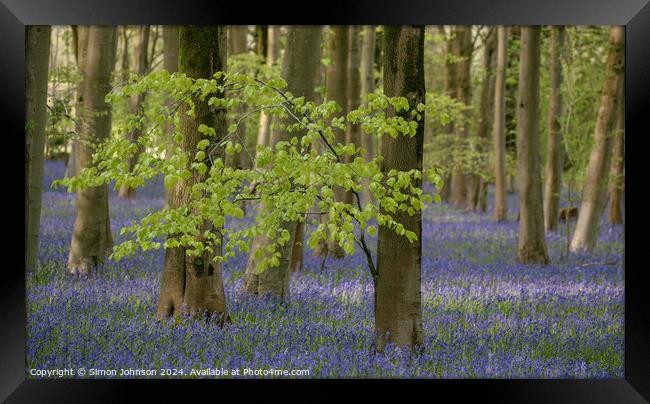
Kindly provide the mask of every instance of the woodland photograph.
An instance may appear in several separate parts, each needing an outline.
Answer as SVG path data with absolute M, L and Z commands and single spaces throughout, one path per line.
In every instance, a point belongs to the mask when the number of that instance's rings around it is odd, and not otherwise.
M 625 26 L 355 25 L 79 25 L 25 26 L 25 189 L 26 377 L 34 379 L 89 378 L 377 378 L 622 379 L 625 375 Z

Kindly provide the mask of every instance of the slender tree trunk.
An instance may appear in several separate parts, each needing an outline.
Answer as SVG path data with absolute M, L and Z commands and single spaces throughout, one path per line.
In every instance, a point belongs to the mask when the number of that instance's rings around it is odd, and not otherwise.
M 214 255 L 205 252 L 203 256 L 188 256 L 184 247 L 166 249 L 163 275 L 156 317 L 160 319 L 183 314 L 198 315 L 205 313 L 220 324 L 229 321 L 223 284 L 221 263 L 214 261 Z M 210 79 L 216 71 L 225 71 L 227 57 L 226 26 L 181 26 L 179 36 L 179 71 L 192 78 Z M 201 123 L 214 128 L 218 136 L 223 136 L 226 130 L 226 112 L 223 107 L 216 110 L 208 105 L 208 101 L 193 97 L 192 101 L 195 105 L 195 117 L 186 114 L 189 107 L 184 103 L 180 108 L 180 130 L 184 136 L 181 145 L 182 149 L 192 155 L 196 152 L 198 142 L 207 137 L 198 131 L 198 127 Z M 205 180 L 208 174 L 201 175 L 194 171 L 190 178 L 176 184 L 170 195 L 171 209 L 186 206 L 191 200 L 191 189 L 194 184 Z M 200 233 L 208 229 L 219 232 L 206 222 L 202 226 Z M 215 245 L 215 255 L 220 253 L 221 245 Z M 224 152 L 220 148 L 218 158 L 224 158 Z M 221 140 L 211 138 L 212 143 Z
M 544 202 L 544 219 L 545 229 L 549 231 L 556 231 L 558 226 L 559 207 L 563 166 L 563 142 L 560 121 L 562 113 L 562 97 L 561 93 L 562 73 L 562 67 L 560 58 L 564 44 L 565 30 L 564 26 L 554 26 L 551 31 L 552 44 L 551 49 L 551 90 L 548 120 L 549 128 L 547 143 L 547 154 Z
M 120 28 L 122 41 L 121 42 L 122 47 L 121 60 L 121 71 L 122 81 L 125 82 L 129 79 L 129 45 L 128 26 L 123 26 Z
M 539 81 L 540 59 L 540 34 L 541 28 L 537 26 L 526 26 L 521 28 L 522 32 L 522 40 L 520 57 L 517 145 L 518 163 L 520 220 L 519 225 L 518 256 L 519 262 L 548 264 L 548 256 L 543 225 L 542 189 L 540 167 L 539 142 Z
M 375 287 L 376 345 L 379 351 L 383 350 L 387 342 L 415 348 L 423 343 L 422 311 L 421 302 L 421 212 L 411 216 L 402 212 L 392 215 L 396 221 L 403 224 L 405 229 L 413 231 L 419 238 L 411 244 L 406 238 L 383 226 L 379 227 L 377 268 L 378 274 Z M 424 63 L 424 26 L 385 26 L 384 60 L 384 89 L 387 96 L 406 96 L 412 109 L 425 100 Z M 382 145 L 383 165 L 382 169 L 385 173 L 392 169 L 403 170 L 417 169 L 422 170 L 424 123 L 424 116 L 413 137 L 401 136 L 395 139 L 388 136 L 383 139 Z M 422 181 L 417 180 L 415 185 L 419 187 Z M 404 114 L 404 119 L 411 119 L 408 114 Z
M 81 122 L 80 140 L 76 145 L 76 171 L 91 166 L 93 153 L 97 144 L 103 141 L 110 135 L 111 121 L 111 106 L 104 100 L 111 87 L 111 75 L 115 63 L 116 31 L 114 27 L 101 26 L 78 27 L 79 42 L 78 60 L 83 79 L 79 87 L 80 107 L 78 118 Z M 108 185 L 78 190 L 76 200 L 76 214 L 68 263 L 68 271 L 73 274 L 87 274 L 101 262 L 113 245 L 108 208 Z
M 171 73 L 177 72 L 179 65 L 179 26 L 164 25 L 163 28 L 163 63 L 164 69 Z M 169 145 L 170 144 L 173 137 L 174 128 L 172 123 L 167 122 L 165 129 Z M 166 188 L 164 191 L 164 207 L 169 209 L 169 201 L 170 193 Z M 165 158 L 170 159 L 172 152 L 171 154 L 168 147 L 165 153 Z M 168 106 L 171 106 L 171 102 L 168 100 Z
M 516 142 L 517 138 L 517 122 L 518 110 L 517 101 L 518 83 L 514 80 L 510 81 L 506 80 L 506 105 L 505 109 L 506 113 L 505 123 L 506 151 L 510 153 L 516 158 L 517 148 Z M 508 53 L 507 59 L 508 63 L 506 70 L 507 72 L 516 68 L 515 64 L 519 57 L 521 42 L 521 27 L 517 26 L 513 26 L 508 29 L 509 42 Z M 507 189 L 509 193 L 516 193 L 517 181 L 514 173 L 509 172 L 507 176 Z
M 614 26 L 610 28 L 609 45 L 609 53 L 607 63 L 607 76 L 603 85 L 597 121 L 594 136 L 594 141 L 586 171 L 582 199 L 575 230 L 570 247 L 570 251 L 591 251 L 597 243 L 600 217 L 604 211 L 608 176 L 611 157 L 612 136 L 610 132 L 615 120 L 617 104 L 624 93 L 624 26 Z
M 445 92 L 447 96 L 453 99 L 457 99 L 457 84 L 458 68 L 457 59 L 459 56 L 459 36 L 456 29 L 451 25 L 447 40 L 446 55 L 446 61 Z M 449 202 L 451 198 L 452 178 L 451 172 L 444 176 L 444 183 L 440 191 L 440 195 L 443 201 Z M 454 122 L 450 122 L 442 128 L 442 133 L 448 135 L 455 133 L 455 126 Z M 444 26 L 439 26 L 443 34 L 447 35 Z M 452 145 L 443 145 L 447 147 Z
M 505 129 L 505 84 L 507 60 L 507 52 L 508 30 L 506 26 L 498 26 L 498 33 L 497 64 L 496 70 L 494 104 L 493 133 L 493 138 L 495 161 L 495 188 L 494 219 L 497 221 L 505 221 L 507 217 L 506 170 L 506 153 L 505 142 L 506 138 Z
M 313 101 L 315 95 L 314 91 L 321 53 L 320 49 L 322 26 L 296 26 L 292 25 L 287 30 L 287 45 L 282 66 L 282 77 L 287 83 L 287 91 L 297 97 L 304 97 L 308 101 Z M 292 268 L 298 268 L 298 261 L 292 261 L 303 258 L 296 251 L 296 242 L 300 243 L 302 249 L 302 240 L 297 240 L 301 236 L 297 234 L 298 222 L 285 222 L 280 226 L 291 234 L 291 238 L 281 249 L 281 254 L 279 266 L 267 268 L 260 273 L 255 255 L 256 251 L 269 245 L 272 241 L 264 235 L 257 236 L 253 241 L 246 270 L 244 286 L 246 292 L 259 295 L 272 294 L 286 300 L 289 296 L 290 272 Z M 274 147 L 279 141 L 289 141 L 294 137 L 302 138 L 302 133 L 288 132 L 278 129 L 274 129 L 271 136 L 271 143 Z M 290 117 L 286 117 L 284 124 L 296 123 Z
M 280 26 L 268 26 L 267 33 L 268 35 L 266 59 L 266 65 L 270 67 L 276 64 L 279 58 L 280 42 Z M 260 112 L 260 120 L 257 141 L 257 145 L 265 147 L 269 146 L 270 134 L 271 116 L 264 111 Z
M 608 217 L 608 222 L 613 225 L 623 224 L 622 203 L 622 195 L 624 188 L 624 136 L 625 114 L 625 102 L 624 95 L 622 95 L 618 104 L 617 119 L 615 128 L 613 152 L 610 176 L 609 195 L 610 205 Z
M 148 72 L 150 62 L 148 55 L 150 28 L 149 24 L 136 27 L 136 37 L 137 43 L 133 55 L 133 70 L 137 75 L 142 76 Z M 138 142 L 142 132 L 142 128 L 135 128 L 128 134 L 128 138 L 131 144 L 139 144 L 135 154 L 128 157 L 127 162 L 129 172 L 132 172 L 144 148 Z M 137 115 L 141 115 L 143 112 L 145 97 L 145 93 L 137 95 L 131 96 L 128 102 L 128 110 L 130 114 Z M 118 197 L 131 199 L 135 198 L 136 192 L 134 188 L 122 185 L 118 193 Z
M 348 48 L 347 71 L 347 88 L 346 92 L 347 98 L 347 112 L 357 109 L 360 105 L 361 87 L 361 77 L 360 73 L 361 55 L 360 27 L 352 25 L 348 27 Z M 346 131 L 346 143 L 353 143 L 357 147 L 361 147 L 361 135 L 359 125 L 353 125 L 348 121 Z M 347 202 L 352 203 L 354 198 L 352 192 L 346 192 Z M 350 155 L 346 157 L 347 162 L 351 163 L 353 159 Z
M 497 40 L 496 29 L 492 28 L 488 33 L 484 43 L 483 58 L 483 80 L 481 88 L 478 131 L 477 132 L 478 144 L 475 149 L 481 153 L 484 151 L 484 142 L 488 139 L 492 124 L 493 113 L 492 109 L 494 98 L 494 67 L 496 60 L 496 52 Z M 480 208 L 485 211 L 486 205 L 485 201 L 487 188 L 487 184 L 477 174 L 469 175 L 468 204 L 471 209 L 477 210 Z
M 231 25 L 228 32 L 230 43 L 230 55 L 244 54 L 248 52 L 247 41 L 248 26 L 244 25 Z M 227 165 L 234 168 L 243 168 L 248 167 L 250 163 L 244 154 L 243 148 L 241 151 L 226 156 Z M 246 123 L 242 122 L 238 127 L 235 140 L 236 141 L 242 144 L 242 147 L 247 146 L 247 132 Z M 238 115 L 242 115 L 245 113 L 244 106 L 242 105 L 236 107 Z
M 328 100 L 334 101 L 340 106 L 342 111 L 333 116 L 345 116 L 347 113 L 348 102 L 347 101 L 347 71 L 349 31 L 349 26 L 330 26 L 330 36 L 328 46 L 328 51 L 331 62 L 327 69 L 326 83 Z M 334 258 L 342 258 L 344 254 L 343 248 L 335 241 L 331 241 L 326 244 L 322 242 L 318 244 L 315 254 L 320 255 L 326 253 Z M 353 199 L 351 194 L 340 187 L 334 187 L 336 201 L 349 202 Z M 346 144 L 346 132 L 335 128 L 334 132 L 336 136 L 335 143 Z M 322 220 L 326 221 L 328 216 L 322 215 Z
M 363 26 L 363 33 L 360 68 L 361 96 L 363 99 L 369 94 L 373 93 L 375 89 L 374 84 L 374 67 L 375 63 L 374 59 L 375 53 L 375 26 Z M 369 134 L 360 133 L 361 139 L 361 146 L 367 151 L 364 157 L 366 162 L 371 161 L 375 156 L 375 137 Z M 372 198 L 369 188 L 369 183 L 365 182 L 363 190 L 363 204 L 371 202 Z
M 26 87 L 26 99 L 25 168 L 25 218 L 26 272 L 34 272 L 37 263 L 41 209 L 41 200 L 43 176 L 45 136 L 48 81 L 48 68 L 51 27 L 47 26 L 26 26 L 25 37 Z
M 460 59 L 457 68 L 457 99 L 461 102 L 468 106 L 471 105 L 471 77 L 470 70 L 473 47 L 471 33 L 471 26 L 458 26 L 456 32 L 459 37 L 459 55 Z M 460 168 L 456 167 L 452 170 L 450 202 L 456 207 L 467 207 L 467 176 Z M 456 135 L 462 142 L 468 138 L 469 134 L 469 109 L 465 113 L 466 121 L 461 125 L 455 125 Z
M 256 39 L 256 53 L 265 57 L 266 57 L 268 50 L 267 51 L 268 45 L 268 25 L 255 25 Z

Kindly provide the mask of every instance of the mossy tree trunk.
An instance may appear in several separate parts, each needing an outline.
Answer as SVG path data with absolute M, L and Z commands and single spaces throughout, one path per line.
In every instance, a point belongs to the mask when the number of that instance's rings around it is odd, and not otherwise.
M 214 255 L 205 252 L 202 256 L 187 256 L 184 246 L 165 250 L 164 268 L 156 317 L 160 319 L 183 314 L 196 315 L 206 315 L 220 324 L 229 320 L 225 298 L 221 263 L 213 261 Z M 210 79 L 216 71 L 225 71 L 227 57 L 226 26 L 181 26 L 179 36 L 179 71 L 192 78 Z M 207 137 L 198 131 L 199 124 L 203 124 L 215 128 L 218 137 L 226 133 L 226 110 L 222 107 L 216 108 L 208 105 L 208 99 L 202 101 L 197 97 L 193 97 L 192 101 L 195 105 L 195 116 L 187 116 L 188 105 L 183 103 L 178 111 L 181 118 L 179 130 L 183 136 L 180 147 L 191 156 L 196 152 L 198 142 Z M 179 181 L 170 193 L 170 208 L 186 206 L 191 200 L 191 189 L 194 184 L 204 181 L 207 175 L 194 171 L 188 180 Z M 218 234 L 219 229 L 211 228 L 211 224 L 205 223 L 200 231 L 209 229 Z M 221 148 L 215 158 L 224 158 L 224 151 Z M 210 138 L 210 142 L 220 142 L 219 138 Z M 214 246 L 217 253 L 222 246 Z
M 81 126 L 79 137 L 76 143 L 76 173 L 92 164 L 92 155 L 97 145 L 110 136 L 111 124 L 111 105 L 105 102 L 105 97 L 111 88 L 111 76 L 115 62 L 116 44 L 116 28 L 107 26 L 78 26 L 78 62 L 82 75 L 82 81 L 79 85 L 77 118 Z M 76 215 L 67 267 L 70 273 L 83 275 L 87 274 L 101 263 L 113 245 L 108 206 L 108 185 L 78 190 L 76 198 Z
M 404 228 L 415 233 L 418 239 L 412 243 L 406 238 L 383 226 L 379 228 L 378 242 L 377 275 L 375 289 L 376 347 L 380 351 L 389 343 L 415 348 L 421 345 L 423 341 L 421 294 L 421 239 L 422 233 L 421 212 L 411 216 L 402 212 L 393 215 L 394 220 L 403 224 Z M 384 26 L 384 91 L 387 96 L 400 96 L 408 98 L 411 108 L 425 101 L 424 62 L 424 26 Z M 381 170 L 385 173 L 392 169 L 401 170 L 422 169 L 422 164 L 424 132 L 424 116 L 413 137 L 401 136 L 397 138 L 386 136 L 382 142 L 382 154 L 384 158 Z M 411 119 L 408 114 L 404 114 L 404 119 Z M 421 186 L 421 181 L 417 180 L 416 186 Z
M 26 271 L 31 272 L 35 270 L 37 264 L 41 208 L 42 185 L 43 177 L 47 114 L 48 67 L 51 26 L 26 26 L 25 37 L 26 86 L 25 147 L 25 230 L 26 262 Z
M 540 34 L 541 28 L 537 26 L 526 26 L 521 28 L 521 40 L 518 111 L 517 147 L 518 163 L 520 220 L 519 225 L 518 252 L 518 260 L 523 263 L 532 263 L 547 264 L 548 258 L 543 222 L 542 189 L 540 168 L 539 139 L 539 87 L 540 53 Z
M 287 46 L 282 65 L 282 77 L 287 83 L 286 90 L 296 97 L 304 97 L 308 101 L 313 101 L 315 96 L 314 90 L 321 54 L 320 50 L 322 27 L 318 26 L 292 26 L 288 28 L 286 40 Z M 288 300 L 290 293 L 290 271 L 299 264 L 294 260 L 303 258 L 296 250 L 296 235 L 298 226 L 297 222 L 283 222 L 281 228 L 289 232 L 291 238 L 280 250 L 281 254 L 279 266 L 270 267 L 260 272 L 255 258 L 256 252 L 268 246 L 272 242 L 267 236 L 263 235 L 258 236 L 253 240 L 245 275 L 244 288 L 246 292 L 259 295 L 272 294 L 284 300 Z M 294 137 L 300 138 L 304 133 L 298 132 L 288 132 L 277 128 L 272 131 L 271 138 L 271 145 L 275 146 L 279 141 L 289 141 Z M 282 124 L 286 125 L 296 123 L 289 115 Z
M 625 32 L 623 26 L 614 26 L 610 28 L 608 58 L 606 67 L 607 75 L 603 84 L 596 126 L 594 133 L 594 141 L 586 170 L 582 198 L 575 230 L 570 246 L 570 251 L 592 251 L 597 242 L 600 218 L 605 207 L 608 175 L 612 151 L 612 137 L 611 130 L 616 119 L 617 104 L 624 94 L 624 70 Z

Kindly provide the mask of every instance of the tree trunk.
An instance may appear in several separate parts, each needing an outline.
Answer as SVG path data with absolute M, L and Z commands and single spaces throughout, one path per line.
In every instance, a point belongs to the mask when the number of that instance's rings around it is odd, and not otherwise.
M 611 153 L 612 137 L 610 132 L 615 119 L 617 103 L 624 93 L 624 26 L 614 26 L 610 29 L 609 46 L 609 51 L 606 69 L 607 75 L 603 86 L 594 137 L 594 141 L 586 171 L 583 193 L 574 235 L 570 247 L 570 251 L 592 251 L 597 242 L 600 217 L 604 209 Z
M 242 144 L 242 150 L 226 156 L 226 163 L 229 167 L 236 168 L 244 168 L 249 166 L 248 158 L 245 157 L 243 147 L 247 146 L 247 135 L 246 122 L 242 121 L 238 127 L 234 141 Z M 247 41 L 248 26 L 244 25 L 230 25 L 228 34 L 230 41 L 230 55 L 244 54 L 248 52 Z M 240 104 L 236 109 L 238 115 L 242 115 L 245 113 L 244 106 Z
M 375 53 L 375 26 L 371 25 L 363 27 L 363 34 L 360 67 L 361 97 L 363 99 L 369 94 L 375 92 L 374 79 L 374 67 L 375 63 L 374 59 Z M 375 137 L 369 134 L 360 133 L 361 139 L 361 146 L 366 150 L 365 161 L 369 163 L 375 156 Z M 367 181 L 363 189 L 363 204 L 370 203 L 372 198 Z
M 548 256 L 543 225 L 542 189 L 540 167 L 539 142 L 539 81 L 540 59 L 540 34 L 541 28 L 537 26 L 526 26 L 521 28 L 522 38 L 520 57 L 518 114 L 517 146 L 519 187 L 519 204 L 520 214 L 518 248 L 518 260 L 523 263 L 548 263 Z
M 506 80 L 506 105 L 505 109 L 506 113 L 505 124 L 506 148 L 507 152 L 511 153 L 514 158 L 516 158 L 517 148 L 516 144 L 517 134 L 517 117 L 518 111 L 517 100 L 518 82 L 515 80 Z M 507 72 L 516 68 L 515 64 L 519 57 L 521 37 L 521 28 L 518 26 L 513 26 L 508 29 L 509 42 L 507 61 L 506 73 Z M 507 174 L 507 189 L 509 193 L 516 193 L 517 181 L 513 173 Z
M 255 25 L 256 39 L 256 53 L 265 57 L 266 57 L 268 50 L 268 25 Z
M 163 63 L 164 69 L 171 73 L 177 72 L 179 65 L 179 26 L 163 25 Z M 169 144 L 173 136 L 174 128 L 172 123 L 166 122 L 165 130 Z M 170 193 L 166 188 L 164 191 L 164 208 L 169 208 L 169 201 Z M 168 159 L 172 156 L 168 149 L 165 153 L 165 158 Z M 171 106 L 171 102 L 168 102 L 168 106 Z
M 92 165 L 92 154 L 95 150 L 96 145 L 108 138 L 111 128 L 111 105 L 105 102 L 105 97 L 111 88 L 111 75 L 115 63 L 116 31 L 114 27 L 102 26 L 79 26 L 78 31 L 78 60 L 83 79 L 79 87 L 80 108 L 77 112 L 81 127 L 80 139 L 76 145 L 76 171 Z M 67 268 L 71 274 L 87 274 L 101 262 L 113 245 L 108 208 L 108 185 L 78 190 L 76 200 L 76 214 Z
M 221 263 L 213 260 L 214 256 L 206 251 L 202 257 L 187 256 L 185 247 L 166 249 L 161 291 L 158 302 L 157 315 L 159 319 L 183 314 L 198 315 L 205 314 L 220 324 L 229 321 L 223 284 Z M 227 53 L 226 30 L 225 26 L 181 26 L 179 36 L 179 71 L 192 78 L 212 79 L 214 72 L 226 70 Z M 204 124 L 214 128 L 218 136 L 222 136 L 226 131 L 226 112 L 224 108 L 216 109 L 208 105 L 208 101 L 193 97 L 192 101 L 195 105 L 195 117 L 186 114 L 189 107 L 184 103 L 179 109 L 180 127 L 183 137 L 180 147 L 190 155 L 195 153 L 198 142 L 207 137 L 198 131 L 199 124 Z M 191 201 L 191 189 L 194 184 L 204 181 L 208 174 L 201 175 L 194 170 L 190 179 L 178 182 L 170 193 L 170 208 L 186 206 Z M 219 149 L 216 158 L 224 158 L 223 149 Z M 209 223 L 204 223 L 200 233 L 210 228 Z M 221 248 L 221 244 L 214 246 L 216 256 Z M 213 143 L 221 140 L 212 138 Z M 212 228 L 213 232 L 220 230 Z
M 148 54 L 150 30 L 150 25 L 143 25 L 136 28 L 136 38 L 137 42 L 133 55 L 133 72 L 139 76 L 143 76 L 148 72 L 150 60 L 148 58 Z M 138 116 L 144 112 L 145 93 L 131 96 L 127 105 L 129 113 Z M 128 157 L 127 162 L 129 172 L 132 172 L 143 150 L 142 146 L 138 144 L 138 149 L 134 155 Z M 118 197 L 131 199 L 135 198 L 136 192 L 134 188 L 122 185 L 118 193 Z M 131 144 L 137 144 L 142 132 L 142 128 L 135 128 L 128 134 L 128 138 Z
M 489 138 L 489 133 L 491 129 L 493 114 L 492 109 L 494 98 L 494 76 L 493 72 L 496 59 L 496 55 L 497 37 L 495 28 L 491 28 L 485 39 L 483 54 L 483 81 L 481 87 L 480 105 L 479 114 L 479 122 L 477 136 L 479 142 L 476 148 L 477 152 L 483 152 L 483 142 Z M 487 188 L 487 184 L 481 179 L 479 175 L 474 174 L 469 177 L 468 204 L 471 209 L 477 210 L 480 208 L 485 210 L 486 206 L 485 200 Z
M 494 219 L 497 221 L 505 221 L 507 217 L 506 151 L 505 144 L 506 137 L 505 130 L 505 89 L 507 58 L 507 52 L 508 30 L 506 26 L 498 26 L 498 33 L 497 65 L 496 70 L 494 103 L 493 136 L 495 163 L 495 186 Z
M 326 83 L 327 91 L 327 99 L 334 101 L 341 107 L 341 112 L 332 115 L 333 117 L 344 116 L 347 114 L 348 103 L 347 100 L 347 77 L 348 69 L 347 69 L 349 37 L 349 26 L 339 25 L 330 27 L 330 36 L 328 46 L 328 51 L 331 62 L 327 67 Z M 322 242 L 319 244 L 315 252 L 317 256 L 325 253 L 334 258 L 342 258 L 344 254 L 343 248 L 335 241 L 331 241 L 326 244 Z M 334 187 L 335 197 L 337 201 L 348 202 L 352 201 L 352 194 L 339 187 Z M 336 143 L 345 144 L 347 139 L 345 131 L 338 129 L 334 129 Z M 322 215 L 321 220 L 327 221 L 327 215 Z
M 128 26 L 124 26 L 120 28 L 122 41 L 121 42 L 122 46 L 121 61 L 121 78 L 123 82 L 127 82 L 129 77 L 129 45 Z
M 467 106 L 471 106 L 471 77 L 470 70 L 473 46 L 472 39 L 471 26 L 457 26 L 456 31 L 458 38 L 459 60 L 457 66 L 457 99 Z M 452 172 L 450 198 L 452 205 L 458 208 L 463 207 L 467 207 L 467 175 L 459 168 L 456 166 Z M 468 109 L 464 113 L 466 120 L 462 125 L 455 125 L 456 135 L 461 141 L 466 140 L 469 134 L 469 121 L 470 113 Z
M 51 36 L 51 26 L 27 26 L 25 31 L 26 97 L 25 169 L 25 221 L 26 271 L 33 272 L 36 267 L 38 256 L 41 203 L 44 161 L 45 129 L 47 118 L 46 110 L 47 106 L 48 74 L 49 49 Z
M 297 97 L 305 97 L 305 101 L 313 101 L 315 95 L 314 91 L 321 54 L 320 49 L 322 26 L 296 26 L 292 25 L 287 29 L 287 45 L 282 66 L 282 77 L 287 83 L 287 91 Z M 280 248 L 281 255 L 279 266 L 267 268 L 260 274 L 255 256 L 255 252 L 271 244 L 271 240 L 264 235 L 258 236 L 253 240 L 245 275 L 244 287 L 246 292 L 261 295 L 270 294 L 275 295 L 284 300 L 289 298 L 290 270 L 298 267 L 298 262 L 294 261 L 303 257 L 295 252 L 296 242 L 303 243 L 299 239 L 300 235 L 296 236 L 299 225 L 295 222 L 283 222 L 280 229 L 286 229 L 291 235 L 290 240 Z M 287 132 L 276 128 L 271 134 L 271 143 L 273 147 L 280 141 L 289 141 L 294 137 L 302 138 L 303 133 Z M 295 122 L 291 117 L 287 117 L 283 123 L 287 125 Z
M 608 217 L 608 222 L 613 225 L 623 224 L 622 203 L 621 201 L 624 188 L 624 136 L 625 114 L 625 100 L 622 94 L 618 104 L 617 119 L 615 128 L 613 152 L 610 175 L 609 194 L 610 205 Z
M 361 87 L 361 78 L 360 73 L 361 55 L 360 27 L 352 25 L 348 27 L 348 47 L 347 70 L 347 88 L 346 92 L 347 100 L 347 112 L 357 109 L 360 105 Z M 359 125 L 354 125 L 347 121 L 346 136 L 345 142 L 349 144 L 352 143 L 357 147 L 361 147 L 360 137 L 361 135 L 361 130 Z M 351 204 L 354 199 L 352 192 L 346 192 L 346 201 Z M 352 156 L 347 156 L 346 161 L 350 164 L 353 160 Z
M 376 342 L 377 350 L 382 351 L 387 342 L 415 348 L 423 343 L 422 311 L 421 302 L 421 238 L 422 234 L 421 213 L 410 216 L 405 212 L 393 214 L 394 220 L 403 224 L 404 228 L 415 233 L 419 239 L 412 243 L 406 238 L 383 226 L 379 227 L 377 268 L 378 274 L 375 287 Z M 410 107 L 414 108 L 425 100 L 424 65 L 424 26 L 384 26 L 384 90 L 387 96 L 402 96 L 408 98 Z M 382 169 L 386 174 L 390 169 L 405 170 L 415 169 L 422 170 L 424 123 L 424 117 L 418 123 L 415 137 L 400 136 L 395 139 L 386 135 L 382 142 L 382 154 L 384 158 Z M 415 186 L 420 187 L 421 181 L 417 180 Z M 411 120 L 406 112 L 403 118 Z
M 457 59 L 459 55 L 459 36 L 453 26 L 450 26 L 447 42 L 445 67 L 446 65 L 445 88 L 445 92 L 447 96 L 453 99 L 457 99 L 457 80 L 458 70 Z M 451 196 L 452 178 L 452 174 L 448 173 L 444 178 L 444 183 L 440 192 L 441 199 L 446 202 L 450 201 Z M 442 128 L 442 134 L 450 135 L 455 132 L 455 126 L 454 122 L 450 122 Z M 442 33 L 447 36 L 444 26 L 439 26 Z
M 276 64 L 279 58 L 280 42 L 280 26 L 268 26 L 267 30 L 268 38 L 266 50 L 266 65 L 270 67 Z M 270 140 L 270 134 L 271 116 L 264 111 L 260 112 L 260 120 L 257 139 L 257 145 L 265 147 L 269 146 Z
M 551 69 L 550 80 L 551 90 L 548 120 L 549 130 L 547 145 L 546 178 L 544 198 L 544 219 L 545 229 L 549 231 L 557 231 L 558 224 L 560 196 L 563 165 L 563 153 L 564 147 L 562 137 L 560 121 L 562 113 L 562 97 L 561 93 L 562 73 L 562 67 L 560 58 L 564 47 L 565 28 L 561 26 L 554 26 L 551 31 Z

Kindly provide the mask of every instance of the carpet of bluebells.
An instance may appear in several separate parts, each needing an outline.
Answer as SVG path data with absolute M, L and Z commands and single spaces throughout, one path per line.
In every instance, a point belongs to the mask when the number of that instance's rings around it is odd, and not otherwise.
M 501 378 L 622 378 L 624 366 L 624 227 L 612 227 L 603 220 L 597 250 L 591 254 L 565 256 L 566 234 L 547 233 L 551 263 L 547 266 L 527 266 L 516 263 L 517 221 L 517 197 L 513 193 L 509 200 L 509 223 L 495 224 L 488 213 L 461 212 L 440 204 L 425 209 L 423 220 L 422 295 L 425 338 L 423 352 L 419 355 L 391 346 L 382 354 L 374 354 L 373 335 L 372 283 L 361 254 L 330 262 L 320 271 L 320 259 L 305 251 L 305 270 L 292 276 L 290 303 L 283 305 L 241 293 L 246 258 L 243 254 L 225 264 L 224 276 L 227 304 L 234 323 L 224 329 L 202 321 L 180 320 L 160 323 L 154 320 L 163 262 L 163 251 L 142 252 L 119 262 L 108 261 L 96 274 L 81 280 L 64 274 L 74 218 L 74 194 L 67 194 L 65 188 L 50 189 L 52 180 L 63 177 L 64 167 L 61 161 L 46 162 L 41 228 L 40 267 L 27 281 L 27 372 L 33 368 L 159 369 L 164 368 L 189 369 L 308 369 L 312 377 Z M 163 205 L 163 181 L 156 181 L 139 190 L 135 201 L 119 200 L 111 189 L 110 204 L 111 222 L 116 243 L 120 241 L 119 228 Z

